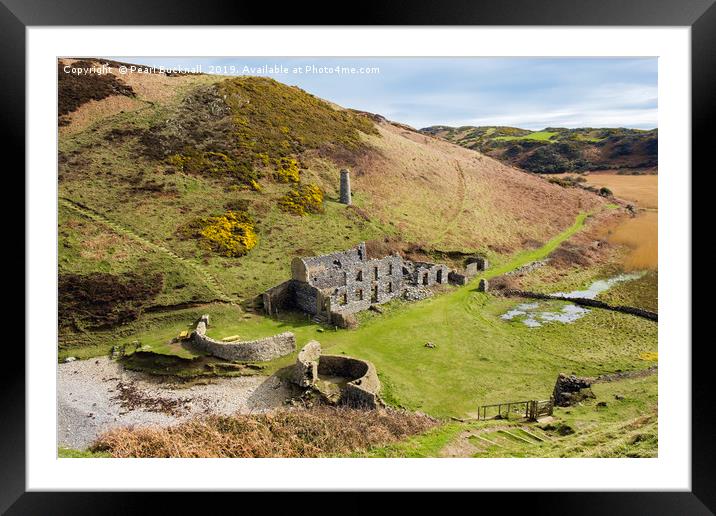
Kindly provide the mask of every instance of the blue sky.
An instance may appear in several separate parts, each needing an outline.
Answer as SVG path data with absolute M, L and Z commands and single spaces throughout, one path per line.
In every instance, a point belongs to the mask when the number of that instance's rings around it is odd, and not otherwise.
M 269 76 L 287 84 L 295 85 L 315 95 L 343 106 L 378 113 L 390 119 L 419 128 L 431 125 L 506 125 L 534 129 L 549 127 L 612 127 L 653 128 L 657 126 L 657 58 L 371 58 L 312 57 L 304 58 L 266 57 L 113 57 L 117 60 L 154 66 L 189 67 L 201 64 L 204 73 L 210 72 L 210 66 L 234 66 L 232 75 L 245 75 L 246 68 L 257 69 L 263 66 L 284 67 L 287 71 L 276 70 L 272 73 L 255 72 L 248 74 Z M 364 74 L 319 73 L 314 70 L 305 70 L 309 66 L 323 67 L 378 68 L 378 73 Z

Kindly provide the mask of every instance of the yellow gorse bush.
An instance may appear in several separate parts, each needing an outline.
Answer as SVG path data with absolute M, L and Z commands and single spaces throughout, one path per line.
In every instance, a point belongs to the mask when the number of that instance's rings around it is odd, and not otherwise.
M 299 165 L 296 159 L 289 157 L 283 157 L 277 160 L 277 166 L 275 174 L 276 181 L 287 183 L 292 182 L 297 184 L 300 180 L 300 170 Z
M 279 205 L 280 209 L 286 212 L 302 216 L 308 213 L 323 213 L 323 206 L 324 194 L 321 188 L 314 184 L 306 184 L 295 188 L 279 199 Z
M 228 211 L 224 215 L 207 218 L 207 224 L 201 229 L 200 234 L 213 250 L 229 257 L 236 257 L 244 255 L 257 244 L 258 238 L 255 232 L 252 219 L 248 214 L 241 212 Z

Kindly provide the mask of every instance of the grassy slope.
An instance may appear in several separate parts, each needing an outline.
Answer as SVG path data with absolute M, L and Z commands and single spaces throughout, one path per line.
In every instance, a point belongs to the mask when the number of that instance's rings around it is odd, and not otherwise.
M 329 195 L 325 215 L 299 218 L 280 213 L 274 202 L 288 187 L 267 182 L 262 193 L 238 191 L 209 178 L 181 174 L 165 175 L 155 164 L 134 154 L 131 140 L 109 141 L 104 137 L 111 128 L 146 127 L 161 120 L 192 86 L 216 81 L 218 77 L 199 77 L 134 79 L 133 87 L 145 104 L 134 112 L 102 112 L 104 117 L 60 133 L 60 151 L 78 154 L 82 160 L 60 184 L 60 195 L 88 205 L 137 234 L 205 267 L 232 294 L 247 298 L 287 278 L 290 255 L 327 252 L 388 234 L 442 248 L 485 252 L 493 264 L 490 277 L 546 255 L 564 239 L 580 229 L 584 220 L 574 216 L 603 202 L 586 193 L 558 187 L 526 175 L 479 154 L 387 124 L 378 125 L 380 135 L 364 137 L 378 152 L 372 159 L 353 165 L 355 204 L 367 214 L 369 221 L 335 202 L 339 166 L 324 157 L 308 156 L 307 179 L 323 185 Z M 657 349 L 656 325 L 627 315 L 596 311 L 572 325 L 548 325 L 535 329 L 499 320 L 499 315 L 519 301 L 499 299 L 475 291 L 474 284 L 413 305 L 395 301 L 382 316 L 366 313 L 358 331 L 323 331 L 299 316 L 287 314 L 280 320 L 244 315 L 236 306 L 216 304 L 145 315 L 140 321 L 112 330 L 72 336 L 60 350 L 60 358 L 71 355 L 86 358 L 106 353 L 112 345 L 137 340 L 162 353 L 168 341 L 204 313 L 212 314 L 211 334 L 218 337 L 238 334 L 247 339 L 288 330 L 295 331 L 300 346 L 315 338 L 331 353 L 346 353 L 372 360 L 377 366 L 388 402 L 440 416 L 469 414 L 480 404 L 509 399 L 548 396 L 558 371 L 584 374 L 647 367 L 639 354 Z M 176 262 L 100 224 L 60 209 L 60 272 L 159 270 L 170 276 L 159 305 L 213 298 L 199 277 Z M 229 259 L 207 255 L 192 242 L 176 238 L 176 227 L 191 218 L 223 211 L 226 203 L 246 198 L 258 221 L 259 245 L 243 258 Z M 167 187 L 162 193 L 136 193 L 132 187 L 147 181 L 159 181 Z M 446 433 L 461 431 L 460 425 L 448 425 L 427 440 L 446 443 Z M 267 373 L 291 364 L 295 355 L 267 364 Z M 547 242 L 540 250 L 519 252 L 525 241 Z M 437 345 L 436 350 L 423 347 L 428 339 Z
M 528 176 L 493 159 L 471 151 L 388 124 L 380 124 L 380 137 L 373 136 L 366 138 L 380 153 L 380 158 L 368 164 L 355 167 L 356 191 L 365 192 L 367 209 L 386 225 L 392 225 L 409 240 L 425 243 L 440 249 L 479 251 L 494 260 L 523 248 L 526 241 L 544 242 L 570 225 L 580 211 L 588 210 L 602 203 L 601 199 L 581 191 L 561 189 L 538 177 Z
M 556 428 L 565 425 L 571 428 L 575 433 L 563 436 L 543 423 L 528 423 L 515 421 L 493 420 L 463 423 L 457 422 L 447 423 L 422 435 L 415 436 L 395 444 L 372 449 L 362 456 L 375 457 L 431 457 L 446 456 L 497 457 L 656 457 L 658 453 L 657 404 L 658 377 L 654 375 L 648 377 L 594 385 L 592 389 L 596 397 L 573 407 L 556 407 L 551 425 Z M 606 402 L 607 407 L 597 407 L 598 402 Z M 617 400 L 617 394 L 623 399 Z
M 619 284 L 598 296 L 599 299 L 611 304 L 634 306 L 654 311 L 658 311 L 658 272 L 654 271 L 648 271 L 645 275 L 635 281 Z
M 536 131 L 528 134 L 524 136 L 498 136 L 493 139 L 503 141 L 515 140 L 519 140 L 521 139 L 526 140 L 549 141 L 559 133 L 547 131 Z
M 111 130 L 142 130 L 164 121 L 193 88 L 223 79 L 216 76 L 169 77 L 151 75 L 128 78 L 143 106 L 133 111 L 117 112 L 98 109 L 84 113 L 82 124 L 66 126 L 60 134 L 59 149 L 71 162 L 61 167 L 60 196 L 85 205 L 123 228 L 122 233 L 60 208 L 60 272 L 122 271 L 126 270 L 161 271 L 167 276 L 164 290 L 154 303 L 164 305 L 209 301 L 218 297 L 202 275 L 164 253 L 126 237 L 130 234 L 167 249 L 210 274 L 228 296 L 249 299 L 288 277 L 290 256 L 325 253 L 388 235 L 442 249 L 483 252 L 497 265 L 521 248 L 524 241 L 545 241 L 571 224 L 577 214 L 603 201 L 590 194 L 561 188 L 525 175 L 466 149 L 387 124 L 378 125 L 379 135 L 362 135 L 373 151 L 353 165 L 354 203 L 361 213 L 335 203 L 339 165 L 312 151 L 306 154 L 305 180 L 322 185 L 327 193 L 326 214 L 298 217 L 280 212 L 275 201 L 291 187 L 264 181 L 262 193 L 234 189 L 218 179 L 175 172 L 167 175 L 166 168 L 138 152 L 137 137 L 111 138 Z M 257 223 L 259 244 L 243 258 L 226 258 L 205 252 L 194 240 L 182 240 L 176 231 L 190 219 L 224 212 L 228 203 L 245 200 Z M 120 328 L 113 332 L 62 335 L 62 346 L 106 349 L 134 328 Z M 160 191 L 141 190 L 147 184 L 162 184 Z
M 126 337 L 127 342 L 137 339 L 144 344 L 160 346 L 203 312 L 212 316 L 211 336 L 219 338 L 235 334 L 247 339 L 290 330 L 296 334 L 299 347 L 312 339 L 319 340 L 326 352 L 347 354 L 371 360 L 376 366 L 383 382 L 383 395 L 388 402 L 437 416 L 463 416 L 474 411 L 478 405 L 516 399 L 549 396 L 556 376 L 560 371 L 591 375 L 618 370 L 640 369 L 651 365 L 640 358 L 641 353 L 657 351 L 657 328 L 654 323 L 628 315 L 596 310 L 572 325 L 554 324 L 532 329 L 521 324 L 502 321 L 499 316 L 520 301 L 493 297 L 476 291 L 474 282 L 464 287 L 452 289 L 445 294 L 417 303 L 395 302 L 387 306 L 384 315 L 362 314 L 361 326 L 356 330 L 324 330 L 300 316 L 289 315 L 279 320 L 252 315 L 245 319 L 232 306 L 213 306 L 188 310 L 163 324 Z M 581 227 L 584 220 L 581 216 L 575 224 L 553 239 L 541 249 L 519 254 L 509 263 L 490 271 L 486 278 L 544 256 Z M 296 357 L 292 355 L 265 365 L 268 373 L 292 364 Z M 435 342 L 437 349 L 424 348 L 427 341 Z

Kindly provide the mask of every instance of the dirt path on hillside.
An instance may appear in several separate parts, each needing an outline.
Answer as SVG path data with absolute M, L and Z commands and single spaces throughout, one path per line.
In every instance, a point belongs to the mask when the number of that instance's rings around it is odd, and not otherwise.
M 467 183 L 464 171 L 463 170 L 458 161 L 455 161 L 455 168 L 458 174 L 459 182 L 458 188 L 456 192 L 457 201 L 455 205 L 456 207 L 454 213 L 446 217 L 444 228 L 436 238 L 430 243 L 435 244 L 439 243 L 442 239 L 453 227 L 458 218 L 464 212 L 467 196 Z
M 454 439 L 443 447 L 439 453 L 439 457 L 458 458 L 472 457 L 477 453 L 485 449 L 486 446 L 492 446 L 503 447 L 504 443 L 485 437 L 488 434 L 494 434 L 501 431 L 513 432 L 518 429 L 520 429 L 532 435 L 537 435 L 535 429 L 527 425 L 520 426 L 510 425 L 496 426 L 470 430 L 462 432 Z M 548 441 L 551 439 L 541 431 L 538 437 L 541 441 Z M 534 441 L 525 440 L 525 443 L 532 444 L 537 442 L 536 438 Z
M 169 426 L 197 415 L 208 414 L 258 413 L 282 406 L 291 395 L 293 389 L 277 377 L 255 376 L 213 379 L 211 383 L 183 388 L 179 385 L 160 381 L 146 374 L 126 370 L 118 363 L 106 357 L 77 361 L 58 365 L 57 387 L 58 445 L 75 449 L 85 449 L 104 431 L 117 426 Z
M 498 425 L 475 429 L 464 430 L 442 447 L 438 453 L 438 457 L 462 458 L 475 456 L 475 454 L 484 450 L 486 446 L 494 446 L 501 447 L 505 445 L 494 438 L 489 438 L 484 434 L 494 434 L 501 431 L 513 431 L 519 428 L 537 439 L 527 439 L 518 435 L 527 444 L 534 444 L 539 441 L 549 442 L 551 437 L 534 425 L 523 419 L 524 424 L 516 425 Z M 598 383 L 617 382 L 629 379 L 641 378 L 652 375 L 658 374 L 658 366 L 654 365 L 646 369 L 608 374 L 604 374 L 593 378 L 592 384 Z
M 164 246 L 151 241 L 138 234 L 132 229 L 106 217 L 99 213 L 66 198 L 59 198 L 60 205 L 69 209 L 96 222 L 103 224 L 119 234 L 129 237 L 145 246 L 149 248 L 163 253 L 201 277 L 206 286 L 216 295 L 218 300 L 229 302 L 235 302 L 236 298 L 225 293 L 222 289 L 219 283 L 207 269 L 193 261 L 183 258 Z

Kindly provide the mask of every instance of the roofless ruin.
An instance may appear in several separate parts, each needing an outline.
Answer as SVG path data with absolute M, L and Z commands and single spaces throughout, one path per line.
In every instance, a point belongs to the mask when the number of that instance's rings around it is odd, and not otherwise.
M 272 315 L 283 309 L 298 309 L 313 316 L 316 321 L 345 327 L 349 315 L 389 301 L 400 296 L 410 287 L 431 287 L 436 285 L 460 282 L 450 280 L 464 278 L 464 274 L 451 271 L 446 265 L 406 260 L 397 254 L 376 258 L 367 258 L 365 242 L 347 250 L 314 257 L 295 257 L 291 264 L 292 279 L 266 291 L 263 295 L 264 308 L 267 314 Z

